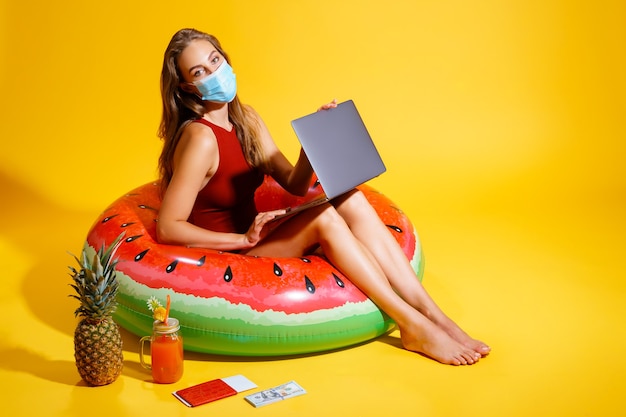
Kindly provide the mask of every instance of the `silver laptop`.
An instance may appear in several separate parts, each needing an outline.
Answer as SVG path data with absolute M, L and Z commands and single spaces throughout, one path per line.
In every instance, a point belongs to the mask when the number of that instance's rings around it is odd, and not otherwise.
M 293 120 L 291 124 L 316 175 L 324 191 L 324 195 L 313 200 L 296 207 L 287 208 L 287 213 L 276 217 L 276 219 L 282 218 L 331 200 L 378 176 L 387 170 L 352 100 L 338 104 L 336 108 L 321 111 Z

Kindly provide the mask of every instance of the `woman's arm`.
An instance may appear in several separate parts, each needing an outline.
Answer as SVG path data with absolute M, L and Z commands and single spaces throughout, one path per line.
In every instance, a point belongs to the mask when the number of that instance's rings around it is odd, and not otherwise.
M 306 194 L 313 172 L 310 164 L 302 149 L 295 166 L 289 161 L 276 145 L 267 127 L 258 113 L 251 109 L 256 120 L 259 130 L 259 139 L 269 163 L 269 174 L 287 191 L 292 194 L 302 196 Z
M 294 166 L 284 155 L 276 145 L 264 122 L 258 114 L 254 112 L 260 131 L 260 140 L 270 163 L 271 170 L 270 175 L 286 190 L 292 194 L 301 196 L 305 195 L 308 190 L 313 173 L 313 170 L 307 157 L 301 148 L 299 158 Z M 318 111 L 336 107 L 337 103 L 334 99 L 333 101 L 320 107 Z

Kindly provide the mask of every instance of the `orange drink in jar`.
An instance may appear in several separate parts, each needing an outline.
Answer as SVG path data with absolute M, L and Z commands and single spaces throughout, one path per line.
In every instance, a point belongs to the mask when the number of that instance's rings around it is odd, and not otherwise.
M 183 342 L 182 337 L 179 333 L 180 328 L 179 321 L 174 318 L 168 318 L 166 323 L 156 320 L 153 324 L 153 332 L 152 336 L 146 336 L 141 339 L 140 344 L 140 362 L 143 367 L 151 370 L 154 382 L 167 384 L 177 382 L 182 377 L 183 371 Z M 150 348 L 151 364 L 146 363 L 144 355 L 144 343 L 150 341 Z

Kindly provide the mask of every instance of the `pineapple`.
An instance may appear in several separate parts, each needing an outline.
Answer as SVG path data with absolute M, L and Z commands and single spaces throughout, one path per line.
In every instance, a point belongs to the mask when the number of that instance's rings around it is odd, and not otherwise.
M 96 386 L 106 385 L 114 382 L 121 373 L 123 365 L 122 341 L 118 325 L 113 321 L 112 314 L 117 307 L 116 297 L 118 286 L 115 268 L 118 260 L 112 257 L 122 241 L 123 233 L 107 248 L 101 247 L 91 262 L 84 249 L 81 260 L 74 256 L 80 267 L 78 270 L 70 266 L 71 275 L 74 281 L 71 285 L 78 295 L 69 295 L 80 301 L 80 305 L 75 312 L 75 316 L 80 316 L 81 320 L 76 327 L 74 338 L 76 366 L 80 375 L 89 385 Z

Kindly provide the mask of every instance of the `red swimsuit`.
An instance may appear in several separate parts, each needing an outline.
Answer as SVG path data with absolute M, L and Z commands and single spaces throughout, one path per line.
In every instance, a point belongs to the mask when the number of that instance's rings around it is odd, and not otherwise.
M 242 149 L 234 128 L 230 132 L 203 119 L 199 119 L 195 121 L 210 127 L 216 136 L 219 150 L 219 165 L 214 175 L 203 189 L 199 192 L 188 222 L 212 231 L 242 233 L 246 232 L 252 223 L 257 213 L 254 198 L 255 191 L 263 182 L 264 174 L 259 170 L 250 166 L 245 159 Z

